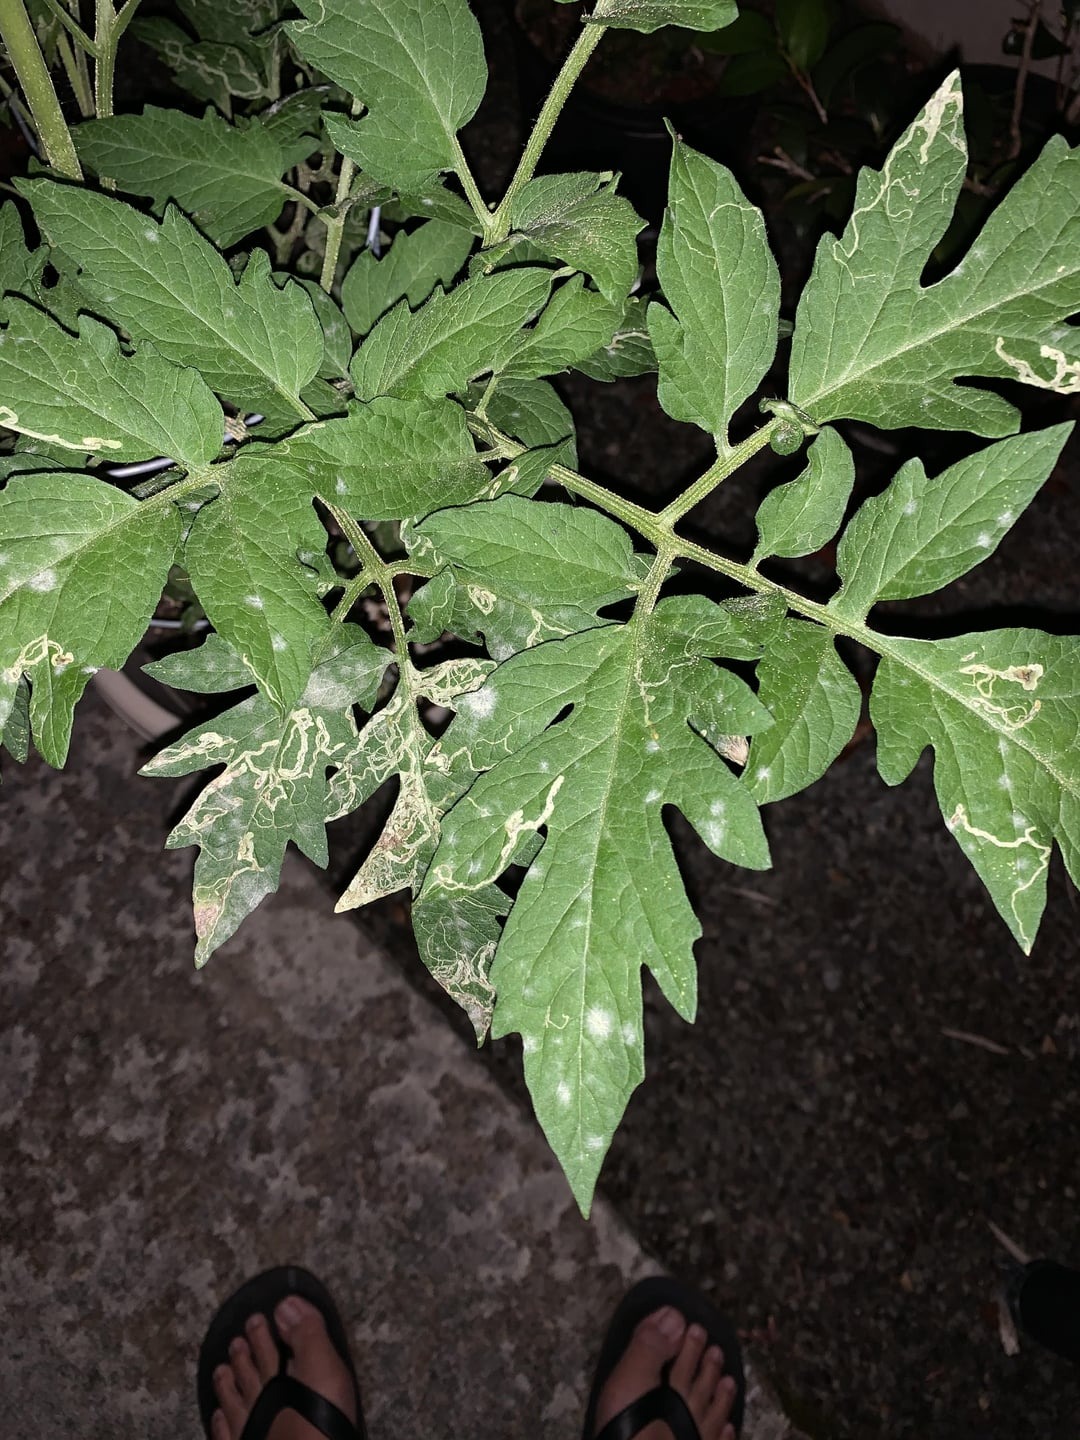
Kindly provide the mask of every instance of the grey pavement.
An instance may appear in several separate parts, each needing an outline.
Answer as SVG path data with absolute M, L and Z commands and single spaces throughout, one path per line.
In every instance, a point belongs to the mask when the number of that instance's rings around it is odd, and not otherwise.
M 214 1308 L 234 1286 L 261 1267 L 293 1261 L 314 1269 L 334 1291 L 352 1337 L 372 1439 L 395 1437 L 577 1437 L 591 1366 L 609 1312 L 629 1282 L 658 1268 L 602 1201 L 584 1222 L 538 1129 L 355 920 L 335 916 L 322 876 L 293 855 L 280 888 L 201 973 L 191 966 L 190 851 L 162 852 L 163 838 L 192 782 L 137 779 L 140 745 L 91 693 L 80 707 L 68 769 L 6 764 L 0 803 L 3 891 L 0 900 L 0 1320 L 7 1342 L 0 1353 L 5 1432 L 24 1440 L 195 1437 L 201 1433 L 193 1400 L 194 1355 Z M 755 1382 L 745 1436 L 780 1440 L 789 1427 Z

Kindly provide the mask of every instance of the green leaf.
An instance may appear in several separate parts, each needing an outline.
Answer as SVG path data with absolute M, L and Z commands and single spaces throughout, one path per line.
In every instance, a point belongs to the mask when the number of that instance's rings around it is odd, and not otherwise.
M 800 620 L 788 619 L 768 643 L 763 660 L 758 664 L 758 697 L 772 715 L 775 725 L 753 737 L 744 782 L 760 806 L 802 791 L 821 777 L 853 736 L 861 710 L 860 687 L 835 650 L 834 637 L 822 627 Z
M 195 370 L 177 368 L 148 345 L 125 356 L 113 331 L 87 315 L 80 317 L 78 336 L 71 335 L 38 309 L 18 298 L 8 301 L 9 326 L 0 333 L 0 424 L 67 450 L 91 453 L 119 463 L 166 455 L 187 468 L 208 464 L 221 449 L 224 423 L 220 404 Z
M 254 119 L 242 127 L 229 124 L 211 108 L 200 118 L 148 105 L 140 114 L 84 122 L 72 132 L 79 158 L 94 173 L 113 177 L 122 191 L 151 198 L 159 209 L 172 199 L 216 245 L 226 248 L 278 218 L 287 198 L 280 179 L 289 165 L 277 140 Z
M 755 565 L 768 556 L 797 557 L 813 553 L 827 543 L 839 529 L 854 483 L 855 471 L 850 449 L 835 430 L 824 428 L 807 449 L 807 466 L 796 479 L 773 490 L 762 501 L 754 518 L 760 538 L 752 559 Z
M 965 258 L 938 283 L 925 287 L 920 280 L 929 256 L 947 228 L 965 175 L 967 154 L 962 125 L 962 95 L 958 73 L 953 72 L 893 148 L 882 171 L 861 171 L 852 218 L 841 237 L 825 236 L 819 245 L 813 271 L 800 302 L 792 344 L 790 399 L 819 423 L 844 416 L 888 428 L 913 425 L 1001 437 L 1018 429 L 1019 412 L 999 395 L 957 380 L 976 376 L 1018 380 L 1063 394 L 1080 392 L 1080 355 L 1075 328 L 1065 323 L 1080 307 L 1080 152 L 1056 136 L 993 212 Z
M 704 49 L 716 54 L 733 55 L 748 54 L 759 51 L 776 51 L 776 31 L 766 16 L 756 11 L 742 10 L 732 22 L 716 33 L 702 37 L 698 43 Z
M 464 412 L 450 400 L 422 401 L 383 397 L 367 404 L 351 404 L 346 416 L 308 425 L 276 444 L 249 443 L 229 468 L 229 474 L 243 474 L 251 488 L 286 480 L 308 496 L 315 494 L 368 520 L 399 519 L 426 514 L 446 506 L 463 505 L 481 495 L 491 478 L 475 451 Z
M 728 424 L 739 405 L 757 388 L 775 353 L 779 304 L 779 275 L 768 247 L 761 213 L 747 201 L 728 170 L 676 140 L 673 151 L 668 200 L 657 249 L 657 274 L 671 312 L 656 304 L 649 306 L 648 327 L 659 366 L 659 401 L 673 418 L 694 423 L 713 434 L 720 448 L 726 447 Z
M 830 7 L 826 0 L 776 0 L 775 17 L 780 43 L 795 66 L 804 71 L 811 69 L 824 54 L 831 25 Z
M 483 688 L 461 699 L 457 715 L 436 749 L 448 762 L 486 770 L 443 820 L 442 836 L 421 897 L 470 895 L 492 884 L 541 827 L 547 836 L 521 887 L 490 971 L 498 995 L 492 1034 L 522 1033 L 526 1075 L 537 1113 L 583 1210 L 587 1210 L 604 1153 L 632 1090 L 644 1075 L 640 966 L 648 965 L 669 1000 L 687 1020 L 694 1017 L 697 987 L 691 947 L 701 931 L 686 898 L 661 816 L 663 802 L 677 804 L 715 854 L 757 869 L 768 864 L 767 846 L 754 800 L 696 729 L 755 730 L 769 718 L 742 681 L 653 632 L 652 619 L 594 629 L 522 651 L 499 667 Z M 553 724 L 569 704 L 569 717 Z
M 411 232 L 399 231 L 385 256 L 379 260 L 370 250 L 363 251 L 351 265 L 342 282 L 341 291 L 342 307 L 352 329 L 360 336 L 366 335 L 382 315 L 404 297 L 413 310 L 427 300 L 437 285 L 449 286 L 464 265 L 473 244 L 473 236 L 459 227 L 433 219 Z
M 605 382 L 657 371 L 657 363 L 647 328 L 645 304 L 634 295 L 625 302 L 622 315 L 610 340 L 592 355 L 579 362 L 576 368 L 593 379 Z
M 253 683 L 252 673 L 237 651 L 218 632 L 210 631 L 195 649 L 183 651 L 176 651 L 141 667 L 148 675 L 174 688 L 200 693 L 220 693 L 250 687 Z
M 399 775 L 398 796 L 382 833 L 336 906 L 337 911 L 355 908 L 402 889 L 418 892 L 437 844 L 443 814 L 473 778 L 466 766 L 451 777 L 442 756 L 435 758 L 435 740 L 420 721 L 416 702 L 421 696 L 440 706 L 455 707 L 461 696 L 477 690 L 493 667 L 489 661 L 457 659 L 419 671 L 410 666 L 387 704 L 371 718 L 332 779 L 328 816 L 335 819 L 358 807 L 389 777 Z M 506 911 L 508 901 L 494 885 L 476 889 L 468 905 L 449 909 L 439 898 L 415 902 L 414 917 L 420 954 L 439 983 L 469 1016 L 480 1040 L 488 1030 L 494 993 L 486 975 L 499 933 L 498 917 Z
M 276 101 L 256 117 L 263 130 L 278 143 L 287 169 L 299 164 L 320 148 L 325 148 L 319 141 L 323 104 L 326 98 L 325 93 L 315 87 L 294 92 Z
M 27 248 L 21 219 L 14 203 L 7 200 L 0 208 L 0 296 L 15 293 L 33 297 L 46 253 L 44 247 L 32 252 Z M 10 313 L 10 304 L 0 300 L 0 320 L 6 319 Z
M 510 900 L 497 886 L 493 885 L 467 895 L 449 897 L 439 891 L 413 900 L 411 919 L 417 946 L 424 963 L 440 985 L 465 1011 L 473 1025 L 478 1043 L 482 1043 L 489 1030 L 496 994 L 488 975 L 502 931 L 499 921 L 509 910 Z
M 592 276 L 601 294 L 614 305 L 622 304 L 638 276 L 637 235 L 645 226 L 626 198 L 617 195 L 604 175 L 579 173 L 540 176 L 531 180 L 516 196 L 509 216 L 513 230 L 548 258 L 565 263 Z
M 223 765 L 167 839 L 167 847 L 201 846 L 195 868 L 194 901 L 197 965 L 203 965 L 262 899 L 277 888 L 285 851 L 290 840 L 315 864 L 326 866 L 327 772 L 356 744 L 357 730 L 350 711 L 353 704 L 370 706 L 390 653 L 373 645 L 358 626 L 340 626 L 324 660 L 314 668 L 301 701 L 282 715 L 261 695 L 252 696 L 156 755 L 139 773 L 154 776 L 185 775 L 209 766 Z
M 318 372 L 320 377 L 330 379 L 345 378 L 353 351 L 353 341 L 349 325 L 342 311 L 329 294 L 323 290 L 318 281 L 310 278 L 299 278 L 295 281 L 306 291 L 313 305 L 323 336 L 323 358 Z M 285 288 L 292 277 L 282 272 L 274 272 L 273 278 L 278 287 Z
M 59 768 L 66 758 L 75 705 L 96 668 L 120 668 L 140 639 L 160 597 L 180 533 L 180 519 L 173 504 L 160 500 L 140 502 L 96 478 L 68 472 L 60 474 L 14 475 L 0 494 L 0 729 L 5 728 L 24 675 L 31 684 L 30 716 L 35 744 L 48 763 Z
M 183 562 L 210 622 L 237 651 L 264 695 L 278 711 L 287 712 L 298 703 L 312 673 L 313 657 L 331 629 L 331 621 L 317 598 L 316 569 L 299 561 L 299 555 L 317 556 L 326 549 L 327 535 L 314 509 L 311 487 L 300 484 L 287 466 L 248 460 L 246 452 L 215 473 L 222 487 L 217 499 L 198 508 L 186 539 Z
M 216 393 L 258 408 L 283 402 L 302 413 L 299 392 L 316 376 L 322 356 L 321 332 L 310 301 L 298 285 L 278 290 L 271 278 L 268 258 L 263 251 L 253 251 L 238 284 L 224 260 L 176 209 L 170 207 L 161 223 L 116 200 L 71 186 L 43 179 L 18 182 L 46 236 L 80 266 L 79 283 L 102 313 L 120 322 L 133 338 L 152 341 L 166 360 L 198 370 Z
M 627 532 L 595 510 L 563 504 L 536 503 L 511 494 L 498 499 L 434 513 L 409 533 L 410 553 L 447 572 L 444 586 L 425 585 L 410 601 L 409 612 L 423 643 L 448 629 L 468 640 L 482 635 L 492 657 L 501 660 L 524 648 L 600 624 L 598 610 L 634 595 L 648 567 L 634 552 Z
M 837 567 L 844 586 L 830 605 L 837 613 L 862 619 L 875 602 L 921 596 L 940 588 L 990 556 L 1049 475 L 1073 427 L 1069 423 L 997 442 L 974 453 L 929 480 L 919 459 L 908 460 L 884 493 L 865 502 L 849 523 L 839 544 Z
M 395 0 L 391 6 L 371 0 L 300 0 L 299 7 L 306 18 L 286 27 L 302 58 L 363 102 L 368 111 L 358 125 L 363 168 L 379 182 L 408 189 L 419 186 L 437 172 L 454 169 L 460 155 L 456 134 L 477 110 L 488 79 L 480 29 L 465 0 Z
M 736 54 L 727 65 L 716 86 L 717 95 L 728 97 L 738 97 L 758 94 L 775 86 L 787 83 L 790 79 L 790 71 L 781 57 L 773 51 Z
M 1076 743 L 1080 718 L 1080 642 L 1034 630 L 1004 629 L 933 641 L 888 638 L 888 652 L 879 665 L 871 700 L 871 716 L 878 735 L 878 769 L 887 784 L 896 785 L 908 776 L 926 745 L 935 748 L 935 791 L 947 825 L 980 877 L 1024 953 L 1031 951 L 1045 902 L 1046 874 L 1055 838 L 1074 883 L 1080 883 L 1080 751 Z
M 664 26 L 673 25 L 695 30 L 712 31 L 729 24 L 738 17 L 735 0 L 598 0 L 591 13 L 583 18 L 587 22 L 650 33 Z
M 500 380 L 494 393 L 487 401 L 486 412 L 491 421 L 502 431 L 528 447 L 547 447 L 569 440 L 571 444 L 569 466 L 576 466 L 576 451 L 574 447 L 574 424 L 571 414 L 552 386 L 544 380 Z
M 28 759 L 31 727 L 30 718 L 30 687 L 25 675 L 20 678 L 4 724 L 0 729 L 0 742 L 16 762 L 22 764 Z
M 856 26 L 838 38 L 828 49 L 814 69 L 813 82 L 821 103 L 828 108 L 832 102 L 836 91 L 843 81 L 864 65 L 902 48 L 902 36 L 898 26 L 883 22 L 870 22 Z
M 263 98 L 266 93 L 265 77 L 256 61 L 239 46 L 206 41 L 194 42 L 183 29 L 165 18 L 157 16 L 136 20 L 132 26 L 132 33 L 156 52 L 175 83 L 198 99 L 213 102 L 228 117 L 232 112 L 231 98 L 254 99 Z
M 177 7 L 202 39 L 224 42 L 235 42 L 239 34 L 247 38 L 270 27 L 289 6 L 286 0 L 230 0 L 228 7 L 224 7 L 216 0 L 177 0 Z
M 469 381 L 483 373 L 502 370 L 521 341 L 520 329 L 543 308 L 552 282 L 552 273 L 538 268 L 523 268 L 469 279 L 448 292 L 438 291 L 417 311 L 411 311 L 405 299 L 379 321 L 355 354 L 350 371 L 359 397 L 367 399 L 382 395 L 425 395 L 433 398 L 465 389 Z
M 563 372 L 585 360 L 611 341 L 619 321 L 619 311 L 599 293 L 584 289 L 584 278 L 578 274 L 559 287 L 533 327 L 522 334 L 500 371 L 509 378 L 532 379 Z
M 392 184 L 380 184 L 364 172 L 354 184 L 350 197 L 354 206 L 358 204 L 356 192 L 359 185 L 388 196 L 385 202 L 377 198 L 370 199 L 370 204 L 383 204 L 383 218 L 388 221 L 403 221 L 413 217 L 444 222 L 466 230 L 475 238 L 480 232 L 479 222 L 466 202 L 431 175 L 418 176 L 406 171 Z M 334 148 L 363 169 L 366 159 L 364 124 L 333 112 L 323 112 L 323 125 Z

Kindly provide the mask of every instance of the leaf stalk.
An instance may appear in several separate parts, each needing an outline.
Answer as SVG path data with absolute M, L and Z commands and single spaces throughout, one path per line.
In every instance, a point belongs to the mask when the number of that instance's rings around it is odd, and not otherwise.
M 608 27 L 601 24 L 590 24 L 585 26 L 557 76 L 538 116 L 507 190 L 486 227 L 485 247 L 499 243 L 507 237 L 511 226 L 510 215 L 513 204 L 521 190 L 532 178 L 544 148 L 574 85 Z
M 71 179 L 82 181 L 83 175 L 72 139 L 33 28 L 22 0 L 0 0 L 0 38 L 5 46 L 30 110 L 47 162 L 61 174 Z

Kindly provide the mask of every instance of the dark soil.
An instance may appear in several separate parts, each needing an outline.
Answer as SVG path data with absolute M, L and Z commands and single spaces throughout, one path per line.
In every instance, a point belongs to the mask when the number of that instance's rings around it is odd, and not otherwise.
M 1080 1179 L 1080 990 L 1076 980 L 1078 903 L 1055 862 L 1043 930 L 1029 959 L 1018 950 L 944 825 L 934 798 L 929 754 L 904 786 L 890 792 L 876 775 L 873 738 L 869 735 L 817 785 L 766 813 L 775 869 L 756 875 L 714 860 L 684 823 L 671 829 L 706 934 L 698 947 L 702 994 L 697 1026 L 685 1027 L 646 980 L 647 1081 L 635 1095 L 602 1174 L 602 1187 L 659 1260 L 712 1290 L 754 1335 L 756 1356 L 770 1369 L 793 1419 L 816 1437 L 900 1436 L 1073 1440 L 1080 1415 L 1078 1371 L 1030 1347 L 1009 1359 L 999 1338 L 996 1294 L 1011 1262 L 988 1226 L 992 1221 L 1028 1252 L 1080 1262 L 1076 1220 Z M 1014 623 L 1075 631 L 1080 547 L 1080 452 L 1072 453 L 990 562 L 933 600 L 893 607 L 887 623 L 918 633 Z M 661 414 L 651 381 L 608 387 L 582 382 L 564 387 L 578 420 L 582 469 L 643 497 L 663 498 L 708 462 L 709 441 Z M 471 152 L 494 188 L 512 162 L 519 130 L 504 12 L 493 2 L 481 6 L 501 78 L 471 135 Z M 740 556 L 748 553 L 756 495 L 794 462 L 771 461 L 755 476 L 734 478 L 695 518 L 702 536 Z M 483 1052 L 499 1075 L 525 1099 L 516 1045 L 500 1041 Z M 360 832 L 348 822 L 336 829 L 334 881 L 355 864 Z M 364 913 L 406 953 L 401 905 L 389 904 Z M 881 486 L 888 457 L 859 446 L 865 484 Z M 828 583 L 821 556 L 802 568 L 808 584 Z M 921 438 L 931 473 L 943 464 Z

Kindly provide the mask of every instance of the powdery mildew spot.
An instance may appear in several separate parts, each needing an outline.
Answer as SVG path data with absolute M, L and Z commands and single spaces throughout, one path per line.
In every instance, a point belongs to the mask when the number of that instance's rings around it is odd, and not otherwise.
M 586 1012 L 585 1021 L 585 1026 L 589 1034 L 595 1038 L 605 1038 L 611 1033 L 613 1022 L 613 1017 L 611 1013 L 598 1006 L 593 1006 Z
M 31 577 L 26 583 L 28 589 L 41 593 L 49 592 L 55 589 L 57 585 L 57 576 L 54 569 L 44 569 Z

